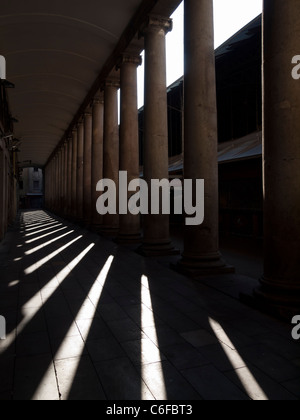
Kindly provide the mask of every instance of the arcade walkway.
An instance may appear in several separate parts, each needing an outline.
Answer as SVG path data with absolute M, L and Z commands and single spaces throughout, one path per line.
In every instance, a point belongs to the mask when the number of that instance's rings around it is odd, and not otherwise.
M 119 247 L 113 243 L 42 211 L 21 213 L 20 220 L 8 234 L 0 250 L 0 308 L 7 320 L 7 339 L 0 342 L 0 399 L 48 399 L 52 400 L 91 399 L 125 400 L 164 399 L 194 400 L 201 399 L 300 399 L 300 369 L 299 344 L 291 340 L 291 328 L 242 305 L 238 301 L 211 287 L 194 282 L 170 270 L 165 260 L 157 261 L 142 258 L 126 247 Z

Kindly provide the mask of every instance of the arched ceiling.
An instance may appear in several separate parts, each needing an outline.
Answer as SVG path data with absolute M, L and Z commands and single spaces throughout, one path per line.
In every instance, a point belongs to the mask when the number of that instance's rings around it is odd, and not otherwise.
M 0 52 L 7 60 L 7 79 L 16 85 L 15 89 L 9 91 L 10 105 L 13 115 L 19 122 L 15 126 L 15 136 L 22 140 L 20 161 L 30 160 L 43 166 L 63 136 L 109 57 L 113 52 L 125 29 L 144 1 L 139 0 L 27 0 L 2 0 L 0 11 Z

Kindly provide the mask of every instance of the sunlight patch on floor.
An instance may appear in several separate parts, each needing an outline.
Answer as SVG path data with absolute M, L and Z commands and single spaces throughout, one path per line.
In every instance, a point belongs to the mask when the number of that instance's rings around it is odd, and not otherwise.
M 46 231 L 48 231 L 52 229 L 56 228 L 60 226 L 64 226 L 62 225 L 64 224 L 56 222 L 56 224 L 53 224 L 55 225 L 49 227 L 49 226 L 46 228 L 38 230 L 34 232 L 28 233 L 25 234 L 25 237 L 28 237 L 33 236 L 37 234 L 42 233 Z
M 92 303 L 94 307 L 94 313 L 90 313 L 87 322 L 86 336 L 82 337 L 85 342 L 87 337 L 88 337 L 93 324 L 97 309 L 98 309 L 102 294 L 111 267 L 114 260 L 114 256 L 110 256 L 104 266 L 94 283 L 89 292 L 87 297 Z M 77 360 L 72 365 L 72 371 L 68 371 L 67 383 L 64 381 L 64 386 L 61 391 L 63 399 L 67 400 L 71 391 L 81 359 L 81 356 L 78 356 Z M 56 353 L 55 358 L 60 360 L 60 353 L 63 353 L 64 347 L 64 340 L 60 346 Z M 76 318 L 81 318 L 81 316 L 86 310 L 83 302 L 82 306 L 77 315 Z M 68 338 L 69 333 L 73 327 L 72 325 L 70 329 L 66 336 Z M 82 346 L 82 351 L 84 350 L 84 346 Z
M 68 227 L 66 226 L 64 227 L 59 229 L 52 232 L 50 232 L 39 237 L 29 240 L 26 241 L 25 244 L 30 244 L 43 239 L 47 237 L 55 234 L 64 230 L 68 229 Z
M 96 244 L 92 243 L 62 270 L 37 293 L 30 300 L 26 302 L 22 311 L 23 318 L 21 322 L 17 325 L 17 335 L 21 334 L 42 308 L 51 298 L 55 294 L 57 290 L 60 285 L 82 260 L 91 250 Z M 7 337 L 5 343 L 6 347 L 10 347 L 14 343 L 16 336 L 16 330 L 13 330 Z M 42 295 L 47 296 L 43 301 L 40 299 Z M 0 355 L 3 353 L 4 349 L 0 349 Z M 35 304 L 40 300 L 40 305 Z M 52 289 L 49 293 L 50 287 Z
M 24 272 L 25 275 L 29 275 L 33 273 L 61 253 L 83 237 L 81 234 L 80 236 L 79 236 L 60 248 L 45 257 L 40 260 L 36 262 L 31 266 L 25 269 Z
M 67 236 L 75 232 L 76 231 L 72 230 L 54 239 L 42 244 L 42 245 L 36 247 L 29 250 L 25 252 L 25 255 L 28 256 L 33 254 L 56 242 L 61 239 L 62 239 Z
M 253 400 L 269 400 L 269 399 L 253 375 L 247 366 L 247 363 L 243 360 L 235 346 L 230 339 L 222 327 L 218 322 L 211 318 L 209 318 L 209 322 L 212 329 L 218 339 L 223 350 L 231 364 L 233 368 L 235 373 L 238 377 L 246 392 Z M 235 366 L 241 366 L 244 365 L 245 367 L 236 369 Z
M 155 318 L 153 311 L 152 300 L 149 285 L 149 280 L 147 276 L 143 275 L 141 279 L 141 292 L 142 302 L 146 301 L 148 306 L 152 313 L 151 317 L 152 323 L 155 329 Z M 142 347 L 146 345 L 146 340 L 141 340 L 141 371 L 142 375 L 141 392 L 141 396 L 147 394 L 147 389 L 145 381 L 145 369 L 144 364 L 147 360 L 143 360 L 143 355 L 147 354 L 147 350 Z M 157 381 L 159 382 L 161 391 L 160 400 L 164 401 L 168 399 L 165 381 L 163 373 L 163 369 L 157 369 L 157 374 L 158 376 Z M 141 306 L 141 326 L 142 332 L 149 324 L 149 310 L 145 311 L 143 303 Z M 158 350 L 160 356 L 159 346 L 159 342 L 156 330 L 154 336 L 151 338 Z
M 41 223 L 40 223 L 35 226 L 33 228 L 31 224 L 29 228 L 27 227 L 25 227 L 25 232 L 28 233 L 26 232 L 38 231 L 38 229 L 40 229 L 46 226 L 49 227 L 58 223 L 59 222 L 52 219 L 54 221 L 48 222 L 48 221 Z

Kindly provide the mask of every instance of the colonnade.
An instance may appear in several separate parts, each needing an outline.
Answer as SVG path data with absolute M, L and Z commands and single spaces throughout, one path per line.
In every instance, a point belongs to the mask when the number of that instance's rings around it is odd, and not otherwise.
M 122 243 L 143 241 L 139 252 L 147 256 L 172 254 L 176 252 L 170 239 L 169 217 L 162 214 L 144 216 L 142 231 L 140 216 L 124 215 L 107 215 L 103 217 L 96 214 L 96 181 L 106 177 L 118 183 L 119 170 L 128 171 L 128 180 L 139 178 L 137 107 L 137 67 L 140 63 L 139 53 L 126 51 L 116 63 L 119 72 L 113 71 L 113 76 L 105 80 L 102 87 L 65 142 L 46 168 L 46 205 L 50 210 L 107 234 L 114 234 Z M 256 295 L 258 299 L 278 311 L 284 312 L 300 308 L 300 162 L 299 135 L 300 83 L 291 78 L 291 58 L 300 53 L 295 49 L 300 31 L 300 9 L 298 0 L 264 0 L 264 169 L 265 231 L 265 274 Z M 194 276 L 231 272 L 232 268 L 227 266 L 219 252 L 218 201 L 217 111 L 214 52 L 213 0 L 185 0 L 185 103 L 184 178 L 194 180 L 205 179 L 205 220 L 202 226 L 185 226 L 185 250 L 177 268 L 181 271 Z M 144 38 L 145 56 L 145 78 L 144 175 L 145 180 L 168 178 L 168 144 L 165 37 L 172 28 L 172 22 L 168 16 L 154 16 L 150 15 L 140 29 L 140 36 Z M 121 120 L 120 131 L 118 124 L 118 91 L 121 87 Z

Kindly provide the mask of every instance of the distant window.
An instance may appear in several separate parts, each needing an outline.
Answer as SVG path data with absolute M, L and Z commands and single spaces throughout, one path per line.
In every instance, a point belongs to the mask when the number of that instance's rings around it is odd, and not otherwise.
M 39 168 L 34 168 L 34 172 L 39 172 Z
M 35 181 L 34 180 L 33 185 L 34 190 L 38 190 L 40 186 L 40 185 L 39 181 Z

